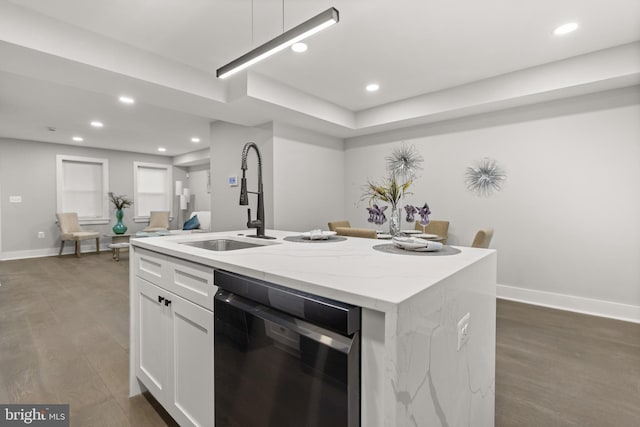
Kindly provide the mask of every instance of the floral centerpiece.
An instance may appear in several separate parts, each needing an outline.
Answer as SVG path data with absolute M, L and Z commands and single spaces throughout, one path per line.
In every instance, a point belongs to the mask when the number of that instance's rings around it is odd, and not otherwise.
M 415 174 L 421 167 L 420 165 L 423 159 L 417 152 L 414 146 L 407 146 L 403 143 L 401 146 L 393 150 L 392 155 L 386 158 L 387 162 L 387 171 L 390 174 L 381 181 L 368 180 L 365 186 L 361 200 L 368 200 L 370 206 L 368 209 L 370 217 L 368 221 L 380 225 L 386 221 L 386 217 L 384 213 L 386 206 L 380 208 L 376 203 L 380 201 L 387 203 L 391 206 L 389 230 L 390 234 L 394 236 L 398 235 L 400 231 L 400 212 L 399 205 L 402 199 L 405 195 L 410 194 L 408 190 L 415 178 Z
M 115 234 L 124 234 L 127 230 L 127 228 L 122 221 L 123 215 L 123 209 L 132 205 L 134 202 L 125 195 L 116 195 L 112 192 L 109 192 L 109 198 L 111 202 L 116 210 L 116 217 L 117 221 L 112 229 Z

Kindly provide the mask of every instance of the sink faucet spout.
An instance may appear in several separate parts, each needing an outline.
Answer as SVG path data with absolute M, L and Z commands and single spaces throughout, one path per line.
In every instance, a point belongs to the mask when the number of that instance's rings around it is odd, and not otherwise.
M 244 206 L 248 205 L 248 193 L 257 194 L 258 198 L 257 211 L 257 216 L 256 220 L 252 220 L 251 217 L 250 209 L 248 209 L 248 215 L 247 228 L 257 228 L 257 231 L 255 237 L 268 239 L 273 238 L 265 235 L 264 201 L 264 196 L 262 174 L 262 161 L 261 154 L 257 146 L 254 142 L 247 142 L 244 147 L 242 152 L 241 161 L 242 176 L 241 181 L 240 197 L 239 204 Z M 255 150 L 258 160 L 258 192 L 248 191 L 247 188 L 246 170 L 248 169 L 247 159 L 248 153 L 251 148 Z

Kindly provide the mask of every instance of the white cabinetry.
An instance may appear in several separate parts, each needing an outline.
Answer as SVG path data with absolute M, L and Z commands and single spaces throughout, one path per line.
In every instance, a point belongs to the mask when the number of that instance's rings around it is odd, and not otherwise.
M 213 269 L 207 267 L 136 248 L 133 260 L 133 266 L 136 273 L 133 279 L 137 309 L 135 324 L 135 351 L 137 356 L 135 364 L 135 375 L 181 426 L 213 426 L 214 422 L 213 329 Z

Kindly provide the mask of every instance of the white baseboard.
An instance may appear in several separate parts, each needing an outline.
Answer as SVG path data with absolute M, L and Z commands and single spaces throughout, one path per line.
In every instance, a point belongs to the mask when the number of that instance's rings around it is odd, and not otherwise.
M 627 321 L 636 323 L 640 323 L 640 306 L 593 299 L 530 289 L 498 284 L 496 287 L 496 293 L 498 298 L 532 304 L 569 311 Z
M 4 261 L 22 259 L 35 258 L 53 256 L 57 256 L 59 252 L 59 247 L 57 248 L 48 248 L 17 251 L 0 252 L 0 261 Z M 75 245 L 66 245 L 62 255 L 75 254 Z M 95 252 L 95 245 L 81 248 L 81 254 Z M 110 249 L 105 245 L 100 244 L 100 251 L 110 251 Z

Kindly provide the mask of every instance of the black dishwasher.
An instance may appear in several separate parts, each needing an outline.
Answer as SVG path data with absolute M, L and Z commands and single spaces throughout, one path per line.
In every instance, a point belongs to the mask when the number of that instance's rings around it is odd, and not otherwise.
M 214 300 L 215 332 L 214 365 L 215 383 L 215 427 L 340 427 L 360 426 L 360 327 L 361 311 L 358 307 L 226 271 L 215 270 L 214 282 L 219 288 Z

